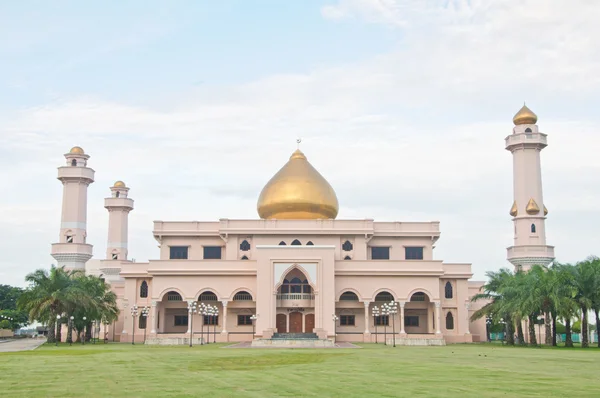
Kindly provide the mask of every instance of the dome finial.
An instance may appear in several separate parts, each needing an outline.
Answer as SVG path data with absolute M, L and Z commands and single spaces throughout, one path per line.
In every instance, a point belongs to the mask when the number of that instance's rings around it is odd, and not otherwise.
M 537 124 L 537 115 L 527 107 L 524 100 L 524 106 L 517 112 L 513 118 L 513 122 L 515 125 L 532 124 Z

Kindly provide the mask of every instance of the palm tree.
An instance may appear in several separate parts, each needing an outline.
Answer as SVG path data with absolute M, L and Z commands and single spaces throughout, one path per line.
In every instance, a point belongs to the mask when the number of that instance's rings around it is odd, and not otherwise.
M 48 342 L 53 342 L 57 339 L 60 339 L 60 334 L 61 323 L 56 324 L 56 316 L 61 315 L 69 309 L 70 305 L 79 301 L 84 297 L 84 292 L 80 290 L 73 281 L 74 277 L 82 272 L 80 271 L 68 271 L 61 267 L 52 266 L 49 271 L 42 269 L 37 270 L 27 275 L 25 279 L 30 283 L 30 287 L 22 294 L 17 303 L 20 309 L 28 312 L 30 321 L 36 320 L 47 323 L 52 332 L 49 331 Z M 57 329 L 56 334 L 53 333 L 55 325 Z
M 475 302 L 481 300 L 488 300 L 488 303 L 478 310 L 472 315 L 471 320 L 476 320 L 486 316 L 492 316 L 497 323 L 502 318 L 506 323 L 506 327 L 505 331 L 507 344 L 514 345 L 514 327 L 513 323 L 514 317 L 510 307 L 510 300 L 507 296 L 506 291 L 514 276 L 508 269 L 504 268 L 496 272 L 491 271 L 486 273 L 488 281 L 482 288 L 483 292 L 479 293 L 472 297 L 471 301 Z
M 86 293 L 87 299 L 79 305 L 76 311 L 76 318 L 78 321 L 75 325 L 79 335 L 85 329 L 87 332 L 85 337 L 86 341 L 91 339 L 92 321 L 112 322 L 118 318 L 119 311 L 116 302 L 116 295 L 110 290 L 110 286 L 104 282 L 104 280 L 95 276 L 82 276 L 77 281 Z M 82 321 L 85 315 L 86 321 Z
M 574 274 L 573 283 L 576 290 L 575 299 L 579 306 L 581 311 L 581 330 L 582 338 L 581 343 L 583 348 L 589 347 L 588 330 L 588 311 L 594 307 L 594 299 L 598 296 L 597 287 L 598 283 L 596 275 L 596 257 L 590 257 L 585 260 L 577 263 L 574 269 Z

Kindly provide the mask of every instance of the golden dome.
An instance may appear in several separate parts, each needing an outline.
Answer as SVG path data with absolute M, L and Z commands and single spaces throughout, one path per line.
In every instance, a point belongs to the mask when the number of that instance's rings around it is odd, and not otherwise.
M 526 212 L 531 215 L 533 215 L 538 214 L 540 210 L 537 204 L 533 198 L 530 198 L 530 199 L 526 207 Z
M 537 115 L 532 111 L 524 104 L 522 108 L 517 112 L 513 118 L 513 122 L 515 125 L 532 124 L 536 124 L 537 120 Z
M 75 146 L 68 152 L 71 154 L 84 154 L 84 150 L 80 147 L 79 146 Z
M 120 181 L 116 181 L 113 186 L 114 187 L 122 188 L 126 187 L 126 186 L 124 182 L 119 180 Z
M 337 216 L 339 207 L 337 197 L 332 187 L 324 178 L 307 160 L 304 154 L 298 149 L 291 155 L 290 159 L 269 181 L 262 190 L 258 200 L 257 209 L 260 217 L 264 219 L 333 219 Z

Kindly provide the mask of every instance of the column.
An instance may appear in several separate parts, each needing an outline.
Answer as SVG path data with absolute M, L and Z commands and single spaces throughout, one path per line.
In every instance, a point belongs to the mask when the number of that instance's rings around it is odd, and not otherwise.
M 150 333 L 152 334 L 156 334 L 157 332 L 157 326 L 156 328 L 157 322 L 156 323 L 157 319 L 156 313 L 157 311 L 157 301 L 152 301 L 151 308 L 151 316 L 152 328 Z
M 470 318 L 469 316 L 470 304 L 468 301 L 466 304 L 465 302 L 466 314 L 466 334 L 470 334 Z
M 369 334 L 370 333 L 369 328 L 369 324 L 370 318 L 369 309 L 370 303 L 369 301 L 365 301 L 364 303 L 365 325 L 365 329 L 364 333 L 367 334 Z
M 222 334 L 227 334 L 227 328 L 226 324 L 227 322 L 227 310 L 228 300 L 222 300 L 223 311 L 222 330 Z
M 124 302 L 123 307 L 123 326 L 122 335 L 126 335 L 127 333 L 126 329 L 127 325 L 127 321 L 128 303 L 126 302 Z
M 436 301 L 435 304 L 435 312 L 436 326 L 436 334 L 441 334 L 440 325 L 441 324 L 440 311 L 441 303 L 438 301 Z
M 188 305 L 188 328 L 186 333 L 189 335 L 191 333 L 193 312 L 192 311 L 192 307 L 194 300 L 189 300 L 187 301 Z
M 404 327 L 405 327 L 404 318 L 404 311 L 406 302 L 402 301 L 400 303 L 399 301 L 400 307 L 400 328 L 401 326 L 400 334 L 404 334 L 406 333 Z

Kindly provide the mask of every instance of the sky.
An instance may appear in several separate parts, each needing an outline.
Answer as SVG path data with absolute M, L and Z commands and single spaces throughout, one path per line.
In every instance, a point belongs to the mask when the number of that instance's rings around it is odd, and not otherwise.
M 0 2 L 0 176 L 5 186 L 0 202 L 0 284 L 23 286 L 26 273 L 53 264 L 49 246 L 59 238 L 62 187 L 56 176 L 67 151 L 75 144 L 84 148 L 97 175 L 88 192 L 88 242 L 94 245 L 94 258 L 103 258 L 106 246 L 108 215 L 102 204 L 115 180 L 125 180 L 136 205 L 130 216 L 129 255 L 138 262 L 158 258 L 158 246 L 152 235 L 153 220 L 216 220 L 220 218 L 257 218 L 256 203 L 260 190 L 296 148 L 297 137 L 306 156 L 336 190 L 340 204 L 338 219 L 374 219 L 380 221 L 440 221 L 442 233 L 433 257 L 449 262 L 471 262 L 475 280 L 485 279 L 485 272 L 507 267 L 506 248 L 512 244 L 512 157 L 504 148 L 504 139 L 512 130 L 512 117 L 525 102 L 537 114 L 540 130 L 548 135 L 549 146 L 541 153 L 548 244 L 554 245 L 558 262 L 575 262 L 599 251 L 600 99 L 600 4 L 595 0 L 332 0 L 109 1 L 101 2 L 23 0 Z

